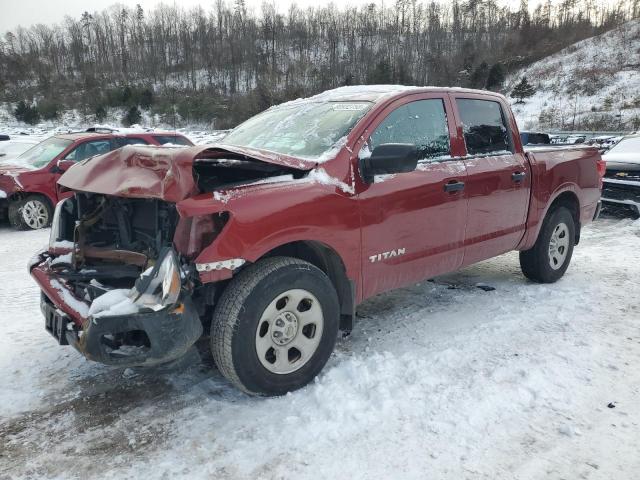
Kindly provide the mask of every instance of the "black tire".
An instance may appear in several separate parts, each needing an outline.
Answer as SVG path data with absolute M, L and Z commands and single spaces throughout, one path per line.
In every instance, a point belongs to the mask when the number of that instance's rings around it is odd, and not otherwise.
M 540 283 L 553 283 L 560 279 L 566 271 L 570 263 L 575 242 L 575 224 L 573 216 L 566 207 L 558 207 L 547 213 L 536 242 L 531 249 L 520 252 L 520 263 L 522 272 L 528 279 Z M 550 246 L 554 233 L 558 228 L 561 234 L 563 230 L 562 225 L 566 226 L 568 231 L 564 233 L 568 238 L 568 242 L 561 264 L 556 257 L 550 254 Z
M 20 230 L 24 230 L 28 228 L 21 219 L 21 215 L 22 207 L 24 204 L 24 199 L 14 199 L 9 202 L 8 211 L 8 219 L 10 224 L 16 229 Z
M 21 199 L 16 199 L 11 201 L 8 208 L 8 216 L 10 224 L 15 228 L 19 230 L 25 230 L 45 228 L 51 224 L 53 213 L 53 209 L 48 199 L 41 195 L 29 195 L 28 197 Z M 28 203 L 32 204 L 36 203 L 43 209 L 43 213 L 46 217 L 46 221 L 39 226 L 34 223 L 30 223 L 26 221 L 23 210 Z
M 226 288 L 215 308 L 211 328 L 211 347 L 215 363 L 223 375 L 237 387 L 248 394 L 271 396 L 280 395 L 301 388 L 315 378 L 325 365 L 333 350 L 337 338 L 339 323 L 339 303 L 336 291 L 328 277 L 319 269 L 310 263 L 290 257 L 273 257 L 258 262 L 239 273 Z M 258 355 L 257 346 L 258 325 L 265 310 L 282 295 L 294 289 L 302 289 L 310 293 L 318 300 L 323 319 L 323 324 L 319 341 L 312 355 L 296 370 L 290 373 L 274 373 L 265 368 Z M 271 336 L 271 324 L 269 330 Z

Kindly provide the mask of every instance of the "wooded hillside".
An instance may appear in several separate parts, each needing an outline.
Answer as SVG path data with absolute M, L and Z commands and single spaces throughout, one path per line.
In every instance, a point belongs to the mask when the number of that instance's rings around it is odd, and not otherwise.
M 391 4 L 341 9 L 334 6 L 303 9 L 293 6 L 284 15 L 272 5 L 264 4 L 260 10 L 249 11 L 242 0 L 231 3 L 218 0 L 210 10 L 162 5 L 152 11 L 118 7 L 76 18 L 67 17 L 61 25 L 39 25 L 6 33 L 0 43 L 0 101 L 37 107 L 37 118 L 54 118 L 62 109 L 77 108 L 85 115 L 101 120 L 109 107 L 124 107 L 135 120 L 141 108 L 160 115 L 164 121 L 213 122 L 218 129 L 230 126 L 275 103 L 342 85 L 369 83 L 393 83 L 423 85 L 455 85 L 500 90 L 507 73 L 546 56 L 574 42 L 605 31 L 640 15 L 640 0 L 621 0 L 616 6 L 606 6 L 594 0 L 565 0 L 554 4 L 550 0 L 531 11 L 526 0 L 522 0 L 517 11 L 498 6 L 495 0 L 473 0 L 445 3 L 398 0 Z

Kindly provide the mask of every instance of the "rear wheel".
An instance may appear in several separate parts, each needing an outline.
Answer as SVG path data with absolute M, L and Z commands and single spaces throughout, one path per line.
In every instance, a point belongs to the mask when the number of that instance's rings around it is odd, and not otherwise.
M 558 207 L 547 214 L 535 245 L 529 250 L 520 252 L 520 263 L 522 271 L 527 278 L 540 283 L 553 283 L 562 277 L 566 271 L 570 263 L 575 242 L 575 223 L 571 213 L 566 207 Z
M 263 395 L 279 395 L 300 388 L 309 382 L 321 371 L 333 350 L 337 336 L 339 321 L 339 306 L 336 292 L 328 277 L 316 267 L 305 261 L 286 257 L 275 257 L 258 262 L 240 273 L 227 287 L 215 308 L 211 329 L 211 347 L 215 362 L 222 374 L 236 386 L 247 393 Z
M 9 205 L 9 209 L 8 214 L 10 222 L 14 227 L 20 230 L 37 229 L 43 228 L 50 225 L 52 217 L 52 209 L 47 199 L 39 195 L 31 195 L 23 199 L 13 200 Z

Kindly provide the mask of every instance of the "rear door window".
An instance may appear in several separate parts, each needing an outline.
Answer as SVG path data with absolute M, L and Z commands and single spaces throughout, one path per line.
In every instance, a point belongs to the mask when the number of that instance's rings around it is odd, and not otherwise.
M 194 144 L 186 138 L 182 136 L 162 135 L 154 135 L 153 138 L 161 145 L 169 144 L 176 145 L 192 146 Z
M 498 102 L 488 100 L 466 99 L 457 98 L 456 102 L 463 126 L 465 144 L 469 155 L 503 154 L 512 153 L 512 148 L 506 121 L 501 106 Z
M 69 153 L 65 158 L 65 160 L 71 160 L 77 162 L 96 155 L 100 155 L 108 152 L 112 150 L 112 143 L 110 139 L 102 139 L 82 143 Z
M 375 130 L 370 137 L 368 148 L 371 152 L 379 145 L 390 143 L 402 143 L 416 145 L 420 154 L 419 159 L 425 161 L 450 154 L 450 147 L 448 126 L 443 99 L 428 99 L 426 100 L 418 100 L 401 106 L 392 111 Z
M 122 147 L 126 145 L 148 145 L 147 141 L 141 138 L 135 137 L 118 137 L 115 139 L 118 147 Z

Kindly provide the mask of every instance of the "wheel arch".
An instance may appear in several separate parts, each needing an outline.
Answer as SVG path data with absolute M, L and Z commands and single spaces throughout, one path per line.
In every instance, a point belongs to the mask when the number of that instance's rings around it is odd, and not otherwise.
M 9 202 L 26 199 L 30 196 L 38 196 L 44 198 L 47 202 L 53 212 L 56 205 L 56 201 L 51 199 L 49 195 L 41 191 L 25 191 L 21 190 L 17 191 L 11 193 L 7 198 Z
M 522 251 L 532 248 L 539 236 L 545 219 L 553 209 L 564 206 L 571 212 L 575 225 L 575 245 L 579 243 L 581 230 L 580 215 L 580 203 L 579 198 L 575 190 L 576 186 L 573 184 L 564 184 L 549 195 L 547 200 L 539 200 L 540 203 L 545 202 L 544 208 L 536 208 L 535 205 L 530 206 L 529 218 L 527 222 L 527 231 L 523 239 L 516 249 Z
M 263 254 L 256 262 L 262 259 L 277 256 L 284 256 L 296 258 L 309 262 L 325 273 L 329 278 L 336 290 L 339 299 L 341 316 L 340 321 L 340 329 L 348 333 L 352 330 L 355 317 L 356 297 L 356 287 L 354 281 L 348 277 L 345 265 L 339 254 L 329 246 L 319 241 L 301 240 L 284 244 L 276 247 Z
M 557 195 L 551 203 L 545 214 L 545 217 L 554 210 L 560 207 L 564 207 L 569 210 L 574 220 L 575 228 L 575 244 L 578 245 L 580 238 L 581 227 L 580 220 L 580 202 L 578 197 L 574 191 L 570 190 L 565 190 Z

